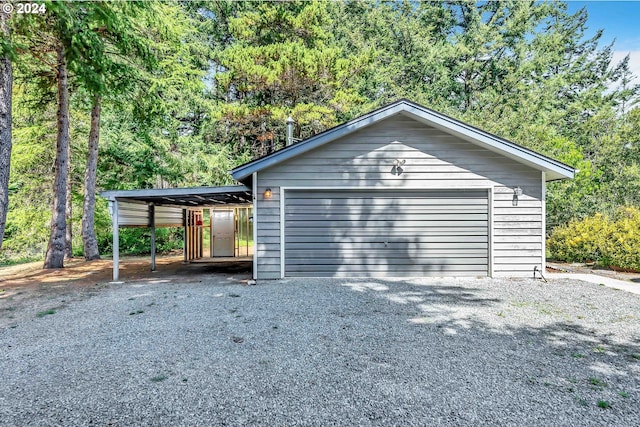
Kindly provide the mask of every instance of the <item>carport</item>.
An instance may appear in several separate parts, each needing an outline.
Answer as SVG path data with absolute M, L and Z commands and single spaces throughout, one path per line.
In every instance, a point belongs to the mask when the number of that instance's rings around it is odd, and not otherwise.
M 151 271 L 156 269 L 156 227 L 183 227 L 184 253 L 184 263 L 203 257 L 203 209 L 208 208 L 210 213 L 210 222 L 211 255 L 213 258 L 214 222 L 214 212 L 227 213 L 233 209 L 234 234 L 237 228 L 238 220 L 237 212 L 243 208 L 242 222 L 246 222 L 246 230 L 249 230 L 250 214 L 248 209 L 253 206 L 252 190 L 243 185 L 233 186 L 127 190 L 102 191 L 101 196 L 108 199 L 113 233 L 113 280 L 117 281 L 119 277 L 119 228 L 124 227 L 149 227 L 150 233 Z M 234 248 L 233 257 L 238 255 L 234 237 Z M 247 238 L 247 256 L 249 255 Z

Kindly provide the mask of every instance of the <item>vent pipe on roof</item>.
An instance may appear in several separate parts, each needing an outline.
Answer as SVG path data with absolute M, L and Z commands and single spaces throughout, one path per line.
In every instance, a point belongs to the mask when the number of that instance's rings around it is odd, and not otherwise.
M 294 141 L 293 134 L 293 126 L 295 122 L 293 118 L 289 116 L 286 120 L 287 128 L 287 135 L 286 146 L 288 146 L 292 145 Z

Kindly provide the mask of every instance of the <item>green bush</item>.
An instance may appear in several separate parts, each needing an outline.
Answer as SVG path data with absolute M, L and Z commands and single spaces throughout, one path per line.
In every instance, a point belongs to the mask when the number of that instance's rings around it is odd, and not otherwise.
M 552 257 L 557 260 L 573 262 L 595 262 L 603 266 L 618 267 L 628 269 L 640 270 L 640 209 L 636 207 L 626 207 L 618 210 L 613 218 L 599 214 L 580 220 L 575 220 L 554 229 L 548 241 L 548 247 Z
M 611 255 L 610 265 L 628 269 L 640 270 L 640 209 L 635 207 L 628 207 L 620 210 L 610 239 L 606 248 Z

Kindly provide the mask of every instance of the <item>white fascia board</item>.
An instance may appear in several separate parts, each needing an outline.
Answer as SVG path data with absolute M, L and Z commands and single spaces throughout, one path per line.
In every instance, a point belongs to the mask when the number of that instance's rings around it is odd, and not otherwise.
M 498 153 L 517 161 L 546 172 L 548 180 L 574 178 L 574 169 L 570 167 L 519 145 L 490 134 L 459 121 L 432 111 L 423 109 L 415 105 L 407 104 L 406 114 L 426 124 L 461 138 L 474 144 Z

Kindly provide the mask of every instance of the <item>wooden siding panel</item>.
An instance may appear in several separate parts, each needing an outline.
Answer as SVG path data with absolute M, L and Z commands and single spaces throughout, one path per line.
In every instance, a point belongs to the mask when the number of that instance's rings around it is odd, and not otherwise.
M 341 139 L 260 172 L 259 181 L 258 244 L 265 244 L 264 254 L 273 262 L 267 267 L 258 266 L 258 278 L 273 278 L 273 268 L 280 265 L 280 239 L 269 230 L 280 230 L 280 187 L 329 188 L 365 188 L 375 194 L 374 190 L 457 188 L 492 188 L 492 202 L 494 216 L 492 245 L 494 253 L 493 268 L 496 275 L 529 275 L 535 265 L 539 266 L 542 255 L 542 190 L 540 172 L 489 150 L 483 149 L 405 116 L 398 115 L 351 134 Z M 347 200 L 341 208 L 321 199 L 308 200 L 309 206 L 317 204 L 333 208 L 336 213 L 344 213 L 352 207 Z M 412 200 L 403 202 L 408 211 L 420 210 L 425 204 Z M 401 174 L 392 174 L 393 159 L 405 160 Z M 460 213 L 460 206 L 441 205 L 442 212 L 454 215 Z M 518 198 L 518 206 L 513 206 L 513 187 L 521 187 L 524 194 Z M 268 187 L 272 189 L 273 197 L 268 201 L 262 200 L 264 190 Z M 302 202 L 291 214 L 302 213 L 306 207 Z M 515 265 L 505 261 L 515 257 L 523 261 Z M 343 227 L 337 227 L 329 233 L 343 232 Z M 451 230 L 457 225 L 451 222 L 444 230 Z M 419 271 L 413 273 L 424 274 L 429 272 Z M 320 219 L 316 217 L 308 220 L 313 221 Z

